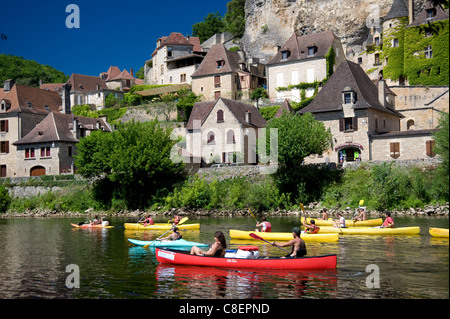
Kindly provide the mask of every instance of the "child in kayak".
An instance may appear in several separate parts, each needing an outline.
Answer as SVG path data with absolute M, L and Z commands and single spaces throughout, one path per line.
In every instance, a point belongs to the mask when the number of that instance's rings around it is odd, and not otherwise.
M 303 225 L 307 228 L 306 233 L 309 234 L 315 234 L 319 232 L 320 229 L 321 228 L 315 225 L 315 220 L 311 219 L 310 222 L 311 223 L 310 225 L 306 224 L 306 219 L 303 219 L 302 222 Z
M 195 246 L 192 247 L 190 254 L 192 254 L 200 256 L 224 257 L 226 250 L 227 247 L 225 237 L 222 231 L 218 231 L 214 234 L 215 240 L 215 241 L 207 252 L 202 251 L 199 247 Z
M 259 232 L 271 232 L 271 223 L 266 221 L 268 220 L 266 218 L 265 216 L 263 217 L 262 218 L 262 222 L 256 224 L 256 227 L 261 227 L 261 230 L 257 229 L 255 229 L 255 231 Z
M 303 239 L 300 238 L 300 235 L 301 231 L 299 227 L 294 227 L 292 231 L 293 238 L 291 241 L 284 243 L 279 243 L 273 242 L 272 245 L 281 247 L 292 246 L 292 250 L 291 253 L 281 258 L 293 258 L 302 257 L 306 255 L 307 255 L 306 245 Z

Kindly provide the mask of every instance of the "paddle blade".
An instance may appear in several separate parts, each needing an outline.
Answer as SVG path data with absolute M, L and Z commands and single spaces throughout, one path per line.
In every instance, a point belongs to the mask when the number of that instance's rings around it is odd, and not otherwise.
M 362 206 L 364 204 L 364 200 L 362 198 L 359 202 L 359 206 Z
M 304 212 L 304 207 L 302 203 L 300 203 L 300 207 L 303 214 Z
M 251 233 L 248 235 L 254 239 L 261 240 L 265 240 L 263 238 L 259 236 L 254 233 Z
M 177 225 L 180 225 L 184 223 L 188 220 L 190 219 L 188 217 L 184 217 L 184 219 L 183 217 Z

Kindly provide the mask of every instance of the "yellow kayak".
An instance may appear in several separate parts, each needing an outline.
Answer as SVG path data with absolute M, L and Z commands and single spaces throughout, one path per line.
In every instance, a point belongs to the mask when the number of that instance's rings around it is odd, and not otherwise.
M 266 240 L 271 241 L 276 241 L 274 240 L 283 241 L 288 241 L 293 239 L 292 232 L 262 232 L 248 231 L 234 230 L 230 230 L 230 237 L 234 239 L 246 239 L 255 240 L 248 234 L 254 233 Z M 337 242 L 339 238 L 339 234 L 335 233 L 336 234 L 301 234 L 301 238 L 306 242 L 308 241 L 321 242 Z
M 447 238 L 449 238 L 449 229 L 440 228 L 436 228 L 430 227 L 429 230 L 430 235 L 434 237 Z
M 368 227 L 363 227 L 341 228 L 324 226 L 320 226 L 319 234 L 335 233 L 339 234 L 348 235 L 418 235 L 420 232 L 420 227 L 416 226 L 412 227 L 386 228 Z
M 364 221 L 360 221 L 346 220 L 346 226 L 349 227 L 368 227 L 381 226 L 383 222 L 382 218 L 378 218 L 376 219 L 369 219 Z M 311 219 L 313 219 L 314 220 L 316 225 L 319 226 L 333 226 L 336 224 L 331 220 L 321 220 L 313 218 L 307 218 L 306 219 L 306 224 L 310 224 Z M 301 217 L 301 222 L 303 222 L 304 218 L 305 217 Z
M 125 229 L 132 230 L 170 230 L 173 224 L 169 223 L 156 223 L 152 225 L 150 225 L 144 226 L 143 224 L 131 223 L 125 223 L 124 225 Z M 196 230 L 200 229 L 200 225 L 201 224 L 198 223 L 194 224 L 184 224 L 177 226 L 180 230 L 192 229 Z

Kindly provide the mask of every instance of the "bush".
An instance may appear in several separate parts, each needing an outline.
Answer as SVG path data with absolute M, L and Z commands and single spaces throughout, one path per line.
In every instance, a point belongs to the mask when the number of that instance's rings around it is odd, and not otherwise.
M 8 191 L 5 186 L 0 184 L 0 213 L 5 213 L 8 209 L 11 203 L 11 199 L 9 195 Z

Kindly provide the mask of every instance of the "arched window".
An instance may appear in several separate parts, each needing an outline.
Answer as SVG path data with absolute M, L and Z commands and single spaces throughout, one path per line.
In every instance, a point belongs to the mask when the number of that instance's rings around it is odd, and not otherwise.
M 217 113 L 217 122 L 223 122 L 224 120 L 224 115 L 223 110 L 218 110 Z
M 215 136 L 213 132 L 211 131 L 210 131 L 207 136 L 207 143 L 210 144 L 215 143 Z
M 230 144 L 234 144 L 236 143 L 235 139 L 235 135 L 233 130 L 229 130 L 227 133 L 227 143 Z
M 412 120 L 408 120 L 407 123 L 407 130 L 414 130 L 415 128 L 415 124 L 414 120 L 410 119 Z

